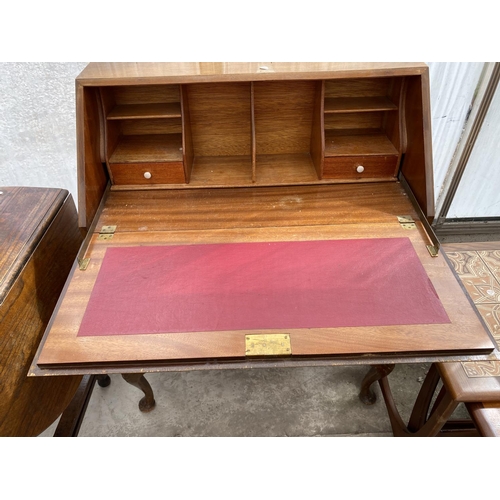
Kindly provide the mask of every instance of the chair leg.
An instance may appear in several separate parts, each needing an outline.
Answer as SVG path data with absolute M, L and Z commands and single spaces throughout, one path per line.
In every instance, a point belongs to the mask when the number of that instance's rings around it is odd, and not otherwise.
M 445 387 L 442 388 L 438 404 L 434 406 L 433 411 L 424 424 L 417 431 L 411 431 L 404 423 L 395 405 L 389 385 L 388 379 L 385 377 L 379 380 L 379 384 L 385 401 L 394 435 L 400 437 L 430 437 L 438 435 L 456 408 L 458 404 L 451 396 Z
M 440 379 L 439 373 L 435 364 L 432 364 L 428 372 L 417 397 L 408 425 L 408 430 L 412 432 L 418 431 L 426 422 L 433 396 Z

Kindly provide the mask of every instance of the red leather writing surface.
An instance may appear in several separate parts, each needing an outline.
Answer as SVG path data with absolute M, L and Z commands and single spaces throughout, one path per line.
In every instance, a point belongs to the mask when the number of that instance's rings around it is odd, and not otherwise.
M 449 323 L 449 319 L 409 240 L 405 238 L 388 239 L 220 244 L 109 248 L 104 258 L 80 328 L 79 335 L 126 335 L 130 334 L 275 329 L 377 326 L 383 325 Z

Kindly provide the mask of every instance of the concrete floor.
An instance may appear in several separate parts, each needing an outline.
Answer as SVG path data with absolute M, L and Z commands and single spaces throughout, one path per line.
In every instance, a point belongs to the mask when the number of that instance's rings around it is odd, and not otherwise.
M 359 387 L 368 367 L 349 366 L 345 367 L 330 367 L 179 372 L 147 374 L 147 378 L 155 394 L 156 406 L 150 413 L 141 413 L 137 405 L 143 393 L 128 384 L 118 375 L 111 375 L 111 385 L 105 388 L 95 386 L 79 435 L 80 437 L 119 436 L 135 436 L 148 437 L 171 436 L 215 437 L 264 436 L 392 436 L 390 424 L 378 385 L 374 386 L 379 400 L 372 406 L 365 406 L 358 398 Z M 407 421 L 429 364 L 399 365 L 389 377 L 396 402 L 403 418 Z M 40 436 L 52 436 L 56 426 L 56 422 Z M 463 413 L 466 409 L 458 408 L 457 414 Z

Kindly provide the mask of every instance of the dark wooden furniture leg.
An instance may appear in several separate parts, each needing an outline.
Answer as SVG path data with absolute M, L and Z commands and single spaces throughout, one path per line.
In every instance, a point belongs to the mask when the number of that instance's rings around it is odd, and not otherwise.
M 362 382 L 359 397 L 362 402 L 367 405 L 373 405 L 376 401 L 376 396 L 371 387 L 374 383 L 385 377 L 391 373 L 396 365 L 373 365 L 365 376 Z
M 96 375 L 98 385 L 101 387 L 107 387 L 110 385 L 111 381 L 110 376 L 106 374 L 104 375 Z
M 449 420 L 460 402 L 455 400 L 445 385 L 442 386 L 436 397 L 431 409 L 429 410 L 441 377 L 436 364 L 432 364 L 430 368 L 419 393 L 407 426 L 404 423 L 397 409 L 393 398 L 388 379 L 384 376 L 378 381 L 383 395 L 394 436 L 401 437 L 410 437 L 453 436 L 478 436 L 477 430 L 471 421 L 463 420 Z
M 387 409 L 394 436 L 399 437 L 430 437 L 438 435 L 441 431 L 458 405 L 458 402 L 454 400 L 444 386 L 442 388 L 428 418 L 418 430 L 412 431 L 405 425 L 396 407 L 388 381 L 384 376 L 379 382 Z
M 154 394 L 150 385 L 146 379 L 143 374 L 121 374 L 125 381 L 143 391 L 145 395 L 139 402 L 139 407 L 140 411 L 144 412 L 148 412 L 152 410 L 155 406 Z
M 53 436 L 56 437 L 77 437 L 96 381 L 99 376 L 91 375 L 84 375 L 82 380 L 73 398 L 70 403 L 62 414 Z
M 432 364 L 426 376 L 416 400 L 408 425 L 408 430 L 411 432 L 417 432 L 426 422 L 433 396 L 435 392 L 440 379 L 439 373 L 435 364 Z M 439 402 L 437 400 L 434 406 Z
M 61 416 L 57 427 L 54 433 L 54 437 L 77 437 L 89 402 L 96 382 L 101 387 L 106 387 L 110 385 L 111 380 L 108 374 L 102 375 L 87 375 L 83 376 L 82 380 L 71 402 Z M 143 374 L 122 374 L 122 377 L 130 384 L 142 390 L 146 396 L 140 400 L 139 409 L 143 412 L 151 411 L 155 405 L 154 395 L 151 387 L 145 378 Z

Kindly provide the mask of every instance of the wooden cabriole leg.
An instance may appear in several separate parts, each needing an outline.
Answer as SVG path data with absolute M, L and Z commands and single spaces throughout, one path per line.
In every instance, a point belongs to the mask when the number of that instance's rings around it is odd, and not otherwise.
M 110 385 L 111 381 L 109 375 L 105 374 L 103 375 L 96 375 L 98 385 L 101 387 L 107 387 Z
M 144 412 L 148 412 L 152 410 L 155 406 L 154 394 L 150 385 L 142 373 L 126 373 L 121 375 L 126 382 L 143 391 L 145 395 L 139 402 L 139 407 L 140 411 Z
M 362 402 L 367 405 L 373 405 L 376 401 L 376 396 L 371 387 L 374 383 L 390 374 L 394 370 L 395 365 L 373 365 L 365 376 L 362 382 L 359 397 Z

